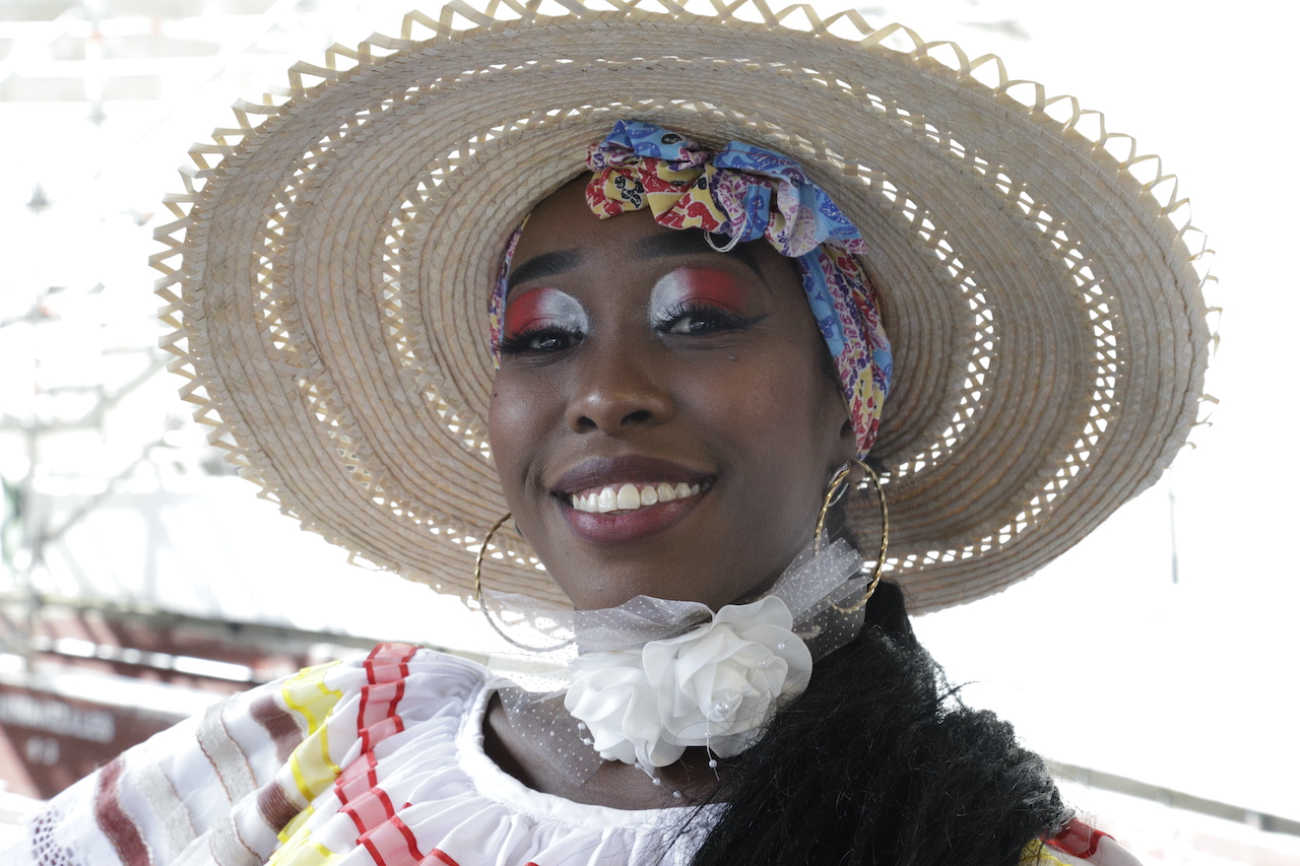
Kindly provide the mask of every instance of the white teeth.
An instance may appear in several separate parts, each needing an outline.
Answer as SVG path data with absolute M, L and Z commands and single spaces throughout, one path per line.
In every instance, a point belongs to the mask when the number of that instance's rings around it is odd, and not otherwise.
M 701 484 L 689 485 L 683 481 L 675 485 L 663 482 L 656 485 L 646 485 L 639 487 L 631 483 L 612 485 L 570 495 L 570 503 L 574 509 L 589 513 L 608 513 L 616 511 L 629 511 L 648 506 L 699 495 L 703 489 Z
M 641 507 L 641 501 L 639 492 L 634 485 L 628 483 L 619 488 L 617 496 L 617 505 L 619 510 L 631 510 Z

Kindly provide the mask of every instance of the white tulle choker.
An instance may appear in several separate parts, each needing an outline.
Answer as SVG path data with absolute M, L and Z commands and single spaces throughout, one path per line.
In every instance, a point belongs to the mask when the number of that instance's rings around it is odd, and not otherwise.
M 744 750 L 778 706 L 802 693 L 812 669 L 812 656 L 806 644 L 793 630 L 793 615 L 780 597 L 768 596 L 754 603 L 724 606 L 710 621 L 676 637 L 648 642 L 639 649 L 592 652 L 580 656 L 570 664 L 571 683 L 563 706 L 584 725 L 600 758 L 661 768 L 677 761 L 688 746 L 702 746 L 725 758 Z
M 863 610 L 845 613 L 833 607 L 861 595 L 868 579 L 859 575 L 863 561 L 842 540 L 816 551 L 809 545 L 763 597 L 750 603 L 726 605 L 715 613 L 702 603 L 638 597 L 607 611 L 535 611 L 533 620 L 551 623 L 544 633 L 570 635 L 567 688 L 546 692 L 528 691 L 505 679 L 495 683 L 512 724 L 531 744 L 576 783 L 590 777 L 604 759 L 634 764 L 649 772 L 677 761 L 689 746 L 704 746 L 712 758 L 735 756 L 757 741 L 771 716 L 806 689 L 814 661 L 851 641 L 862 626 Z M 499 594 L 489 602 L 518 610 L 527 600 Z

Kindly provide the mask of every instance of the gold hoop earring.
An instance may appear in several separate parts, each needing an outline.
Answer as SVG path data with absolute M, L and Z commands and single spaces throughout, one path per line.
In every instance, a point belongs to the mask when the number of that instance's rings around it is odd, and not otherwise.
M 876 491 L 882 519 L 882 528 L 879 553 L 870 582 L 865 593 L 861 599 L 849 607 L 841 607 L 832 603 L 831 608 L 844 613 L 854 612 L 864 607 L 876 590 L 881 579 L 888 547 L 889 520 L 885 494 L 878 475 L 866 462 L 855 458 L 841 466 L 831 478 L 819 514 L 815 529 L 814 550 L 819 552 L 821 545 L 821 539 L 828 511 L 845 493 L 854 465 L 860 466 L 871 481 Z
M 507 512 L 493 524 L 483 539 L 476 556 L 474 568 L 474 578 L 475 598 L 487 622 L 500 637 L 515 647 L 533 652 L 543 653 L 558 650 L 570 644 L 572 640 L 564 641 L 549 647 L 534 647 L 519 642 L 506 634 L 492 617 L 484 601 L 482 591 L 482 564 L 491 539 L 504 523 L 512 518 L 511 512 Z

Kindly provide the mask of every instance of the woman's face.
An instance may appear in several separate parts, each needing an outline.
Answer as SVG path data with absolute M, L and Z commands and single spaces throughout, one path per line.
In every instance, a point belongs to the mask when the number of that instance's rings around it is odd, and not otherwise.
M 826 370 L 826 349 L 804 296 L 795 265 L 761 240 L 722 255 L 710 249 L 702 232 L 661 228 L 645 209 L 601 221 L 585 205 L 582 179 L 563 188 L 536 207 L 516 248 L 505 315 L 502 358 L 492 397 L 489 423 L 491 444 L 507 501 L 520 528 L 555 580 L 580 610 L 615 606 L 638 594 L 702 602 L 716 608 L 770 585 L 810 539 L 830 471 L 854 454 L 854 438 L 839 391 Z

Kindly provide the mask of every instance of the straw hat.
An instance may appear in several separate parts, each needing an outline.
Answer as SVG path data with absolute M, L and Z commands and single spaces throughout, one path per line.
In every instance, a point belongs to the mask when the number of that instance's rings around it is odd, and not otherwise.
M 1067 96 L 1048 100 L 1037 84 L 1009 81 L 998 58 L 971 60 L 951 43 L 927 43 L 897 24 L 874 31 L 853 11 L 823 21 L 800 6 L 775 14 L 760 0 L 701 17 L 668 0 L 595 9 L 567 0 L 550 16 L 515 2 L 492 2 L 484 13 L 454 2 L 435 19 L 412 13 L 397 39 L 374 35 L 355 50 L 335 46 L 322 66 L 295 65 L 287 92 L 235 106 L 236 123 L 193 150 L 184 193 L 168 199 L 177 220 L 157 233 L 168 249 L 155 257 L 177 368 L 191 377 L 182 393 L 244 473 L 305 526 L 374 563 L 453 594 L 471 595 L 473 558 L 486 531 L 506 509 L 485 437 L 491 377 L 486 307 L 507 238 L 524 213 L 582 168 L 585 149 L 621 118 L 651 120 L 713 147 L 735 138 L 783 152 L 801 161 L 869 240 L 868 267 L 895 350 L 895 378 L 874 453 L 886 466 L 892 527 L 888 576 L 902 583 L 916 613 L 975 599 L 1027 576 L 1073 545 L 1163 472 L 1195 424 L 1211 337 L 1184 205 L 1160 165 Z M 524 541 L 503 529 L 491 547 L 483 580 L 494 589 L 564 603 Z M 849 514 L 873 538 L 879 518 L 864 496 Z

